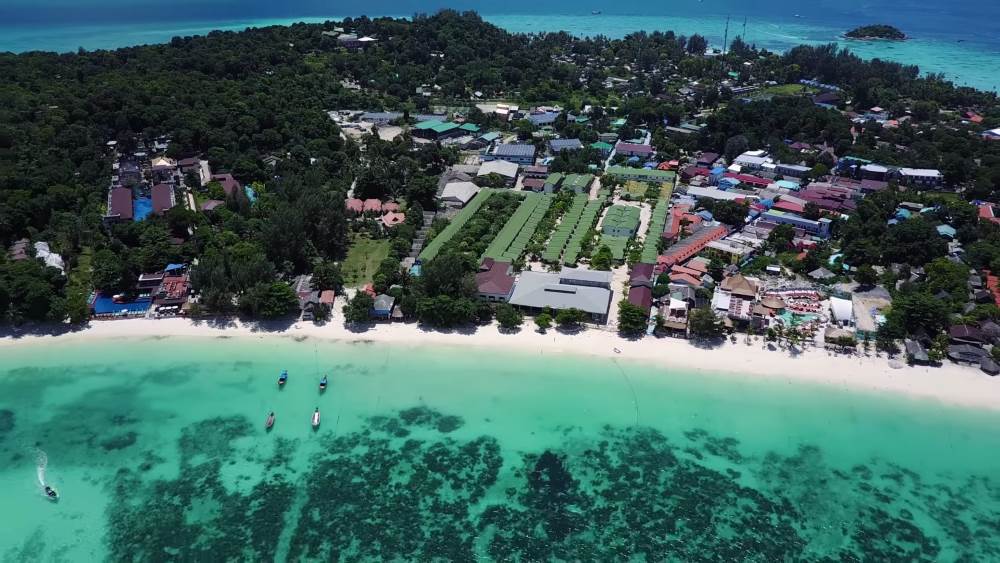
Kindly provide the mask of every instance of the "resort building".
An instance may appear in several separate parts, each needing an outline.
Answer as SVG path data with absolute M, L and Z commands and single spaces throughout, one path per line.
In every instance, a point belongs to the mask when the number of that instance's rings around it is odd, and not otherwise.
M 602 232 L 606 235 L 617 237 L 630 238 L 635 235 L 640 223 L 640 210 L 634 207 L 622 205 L 614 205 L 608 208 L 602 223 Z
M 572 191 L 578 193 L 585 194 L 589 192 L 594 179 L 594 176 L 590 174 L 570 174 L 565 176 L 560 186 L 560 189 Z
M 435 140 L 440 140 L 461 135 L 465 133 L 459 124 L 443 121 L 431 120 L 418 123 L 413 127 L 413 135 L 417 137 Z
M 559 310 L 574 308 L 587 313 L 593 321 L 601 324 L 606 323 L 612 295 L 611 286 L 612 276 L 611 272 L 594 271 L 571 268 L 566 268 L 558 273 L 527 271 L 521 273 L 515 284 L 509 302 L 533 314 L 538 314 L 547 308 L 558 311 Z

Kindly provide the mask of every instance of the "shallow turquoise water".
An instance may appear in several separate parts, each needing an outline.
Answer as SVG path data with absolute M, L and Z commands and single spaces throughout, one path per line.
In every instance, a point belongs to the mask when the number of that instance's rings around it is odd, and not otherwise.
M 843 392 L 829 388 L 678 372 L 662 366 L 556 355 L 528 356 L 478 350 L 333 343 L 268 336 L 264 338 L 155 339 L 22 345 L 0 349 L 0 486 L 8 516 L 0 530 L 0 560 L 308 560 L 337 558 L 533 560 L 568 559 L 819 559 L 823 557 L 996 560 L 1000 555 L 1000 413 L 967 411 L 909 399 Z M 54 504 L 42 498 L 36 469 L 39 450 L 48 456 L 45 478 L 62 492 Z M 324 417 L 319 432 L 310 430 L 310 414 L 318 405 Z M 331 375 L 330 389 L 320 396 L 316 383 L 323 372 Z M 287 388 L 278 390 L 275 377 L 285 367 L 291 373 Z M 273 432 L 264 432 L 263 421 L 271 409 L 278 415 Z

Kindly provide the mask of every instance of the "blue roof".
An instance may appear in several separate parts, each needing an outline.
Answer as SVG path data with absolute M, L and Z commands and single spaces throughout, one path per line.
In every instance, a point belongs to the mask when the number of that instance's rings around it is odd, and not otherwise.
M 953 227 L 949 225 L 938 225 L 937 230 L 940 235 L 945 236 L 952 238 L 957 235 L 957 230 Z
M 910 211 L 906 209 L 897 209 L 894 216 L 898 219 L 908 219 L 913 215 Z
M 244 188 L 244 192 L 251 204 L 252 203 L 256 203 L 257 197 L 255 191 L 247 184 Z
M 164 272 L 168 272 L 185 268 L 185 264 L 169 264 L 164 268 Z
M 720 174 L 724 173 L 726 169 L 723 167 L 719 166 L 712 169 L 710 170 L 711 174 Z
M 528 115 L 527 119 L 535 125 L 541 125 L 553 123 L 555 121 L 559 114 L 558 112 L 542 112 L 544 113 L 530 114 Z

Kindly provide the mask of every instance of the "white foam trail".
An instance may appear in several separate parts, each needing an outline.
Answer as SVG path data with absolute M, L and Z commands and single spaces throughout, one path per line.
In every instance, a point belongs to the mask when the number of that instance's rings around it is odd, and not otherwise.
M 39 449 L 36 454 L 36 463 L 37 467 L 36 472 L 39 484 L 43 489 L 46 485 L 45 478 L 45 472 L 47 465 L 47 455 L 43 451 Z

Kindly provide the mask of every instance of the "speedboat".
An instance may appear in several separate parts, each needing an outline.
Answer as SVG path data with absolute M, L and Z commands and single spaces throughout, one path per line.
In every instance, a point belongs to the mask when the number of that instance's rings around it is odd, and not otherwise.
M 314 412 L 312 418 L 311 424 L 314 429 L 318 428 L 320 424 L 320 412 L 318 408 L 319 407 L 317 407 Z
M 321 380 L 319 384 L 319 389 L 321 392 L 325 390 L 327 386 L 328 382 L 328 380 L 327 376 L 324 376 Z
M 268 416 L 266 420 L 265 425 L 266 430 L 270 430 L 273 426 L 275 422 L 275 416 L 274 412 L 271 412 Z
M 288 375 L 287 370 L 283 370 L 278 379 L 278 383 L 279 387 L 284 386 L 288 379 Z
M 57 491 L 53 488 L 48 485 L 44 486 L 44 491 L 48 499 L 54 501 L 58 500 L 59 496 Z

